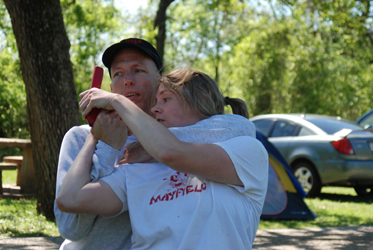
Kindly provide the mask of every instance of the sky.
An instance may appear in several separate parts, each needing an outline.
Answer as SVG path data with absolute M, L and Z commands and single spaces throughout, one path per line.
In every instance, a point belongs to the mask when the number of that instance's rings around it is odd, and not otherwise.
M 118 8 L 122 8 L 123 7 L 128 9 L 129 11 L 129 12 L 133 13 L 137 10 L 139 6 L 143 5 L 147 5 L 147 0 L 115 0 L 115 4 Z

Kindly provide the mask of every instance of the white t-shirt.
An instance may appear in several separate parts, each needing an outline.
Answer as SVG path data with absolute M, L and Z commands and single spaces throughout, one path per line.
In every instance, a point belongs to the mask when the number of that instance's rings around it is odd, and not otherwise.
M 256 139 L 250 136 L 240 136 L 216 144 L 220 146 L 227 152 L 235 166 L 238 175 L 245 187 L 233 186 L 207 180 L 197 176 L 178 172 L 160 163 L 134 164 L 121 165 L 110 175 L 102 178 L 114 191 L 123 203 L 123 211 L 129 210 L 133 234 L 132 239 L 132 249 L 251 249 L 259 223 L 266 192 L 268 177 L 268 155 L 263 145 Z

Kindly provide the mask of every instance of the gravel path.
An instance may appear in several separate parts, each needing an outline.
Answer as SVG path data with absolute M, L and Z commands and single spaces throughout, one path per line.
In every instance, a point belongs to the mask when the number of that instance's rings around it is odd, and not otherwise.
M 360 250 L 373 250 L 373 226 L 350 226 L 352 227 L 324 228 L 296 229 L 283 229 L 261 230 L 258 231 L 253 247 L 256 250 L 278 250 L 282 249 L 289 250 Z M 62 237 L 16 237 L 12 238 L 0 238 L 0 249 L 21 250 L 39 250 L 46 249 L 50 250 L 57 249 L 62 242 Z
M 260 250 L 277 250 L 281 249 L 292 250 L 330 250 L 334 249 L 343 250 L 373 250 L 373 226 L 352 226 L 350 227 L 340 227 L 336 228 L 332 227 L 322 228 L 298 229 L 283 229 L 263 230 L 259 230 L 256 237 L 253 247 L 253 249 Z

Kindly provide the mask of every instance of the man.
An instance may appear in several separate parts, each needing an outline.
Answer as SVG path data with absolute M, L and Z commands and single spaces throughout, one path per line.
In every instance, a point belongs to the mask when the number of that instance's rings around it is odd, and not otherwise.
M 109 71 L 112 81 L 110 86 L 112 92 L 126 96 L 144 111 L 150 114 L 150 109 L 155 96 L 158 79 L 162 71 L 162 62 L 155 48 L 145 40 L 134 38 L 126 39 L 107 48 L 103 55 L 102 61 Z M 109 218 L 90 214 L 69 214 L 60 212 L 55 204 L 54 210 L 58 227 L 61 235 L 65 240 L 59 249 L 129 249 L 131 245 L 130 239 L 132 235 L 128 212 L 122 214 L 113 218 Z M 111 161 L 113 166 L 109 167 L 99 164 L 105 159 L 119 159 L 123 153 L 123 149 L 107 146 L 112 144 L 122 145 L 125 140 L 129 143 L 137 139 L 133 136 L 127 137 L 125 125 L 114 112 L 101 112 L 94 125 L 95 131 L 100 131 L 99 140 L 93 157 L 94 167 L 92 167 L 91 176 L 92 181 L 110 174 L 116 162 Z M 67 172 L 81 149 L 91 129 L 87 124 L 69 129 L 62 142 L 57 174 L 56 195 L 58 195 Z

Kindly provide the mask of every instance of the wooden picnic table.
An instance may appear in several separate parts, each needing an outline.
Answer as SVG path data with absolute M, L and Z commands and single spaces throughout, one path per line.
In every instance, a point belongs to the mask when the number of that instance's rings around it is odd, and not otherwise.
M 35 171 L 33 161 L 31 139 L 4 138 L 0 138 L 0 148 L 19 148 L 23 150 L 22 164 L 19 183 L 21 188 L 21 193 L 35 193 L 36 187 L 35 175 Z M 12 157 L 6 156 L 4 158 L 4 162 L 20 163 L 20 157 Z

